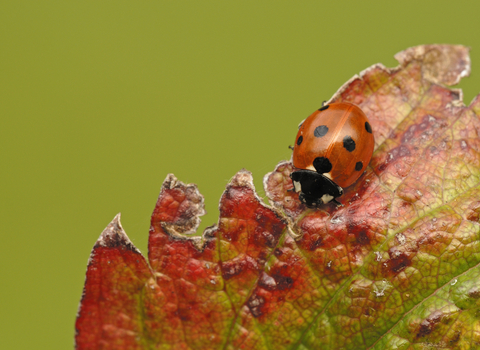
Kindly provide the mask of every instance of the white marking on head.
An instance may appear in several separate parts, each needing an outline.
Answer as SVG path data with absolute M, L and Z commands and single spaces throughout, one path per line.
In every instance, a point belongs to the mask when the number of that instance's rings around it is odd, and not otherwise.
M 330 179 L 331 181 L 332 179 L 330 172 L 328 173 L 323 173 L 322 175 Z
M 301 183 L 296 181 L 293 181 L 295 192 L 301 192 Z
M 306 169 L 309 170 L 317 172 L 316 171 L 316 170 L 313 165 L 309 165 L 311 166 L 307 166 Z
M 333 198 L 334 200 L 334 197 L 327 194 L 324 194 L 321 198 L 324 204 L 325 203 L 329 203 Z
M 339 190 L 340 195 L 343 195 L 343 188 L 339 186 L 337 186 L 338 192 Z

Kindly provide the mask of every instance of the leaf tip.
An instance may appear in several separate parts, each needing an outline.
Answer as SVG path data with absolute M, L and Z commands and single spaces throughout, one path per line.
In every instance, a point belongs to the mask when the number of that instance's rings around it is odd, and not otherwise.
M 139 254 L 141 253 L 133 244 L 127 235 L 122 226 L 121 221 L 121 213 L 118 213 L 102 232 L 97 241 L 94 247 L 94 249 L 98 247 L 112 248 L 116 248 L 122 246 L 126 248 Z
M 253 177 L 251 172 L 245 169 L 242 169 L 236 173 L 230 181 L 228 186 L 248 187 L 252 189 L 254 189 L 253 181 Z
M 186 184 L 178 180 L 175 175 L 170 173 L 164 181 L 162 187 L 152 219 L 152 224 L 157 221 L 165 223 L 169 227 L 169 231 L 175 232 L 176 235 L 188 235 L 195 234 L 201 222 L 200 217 L 206 214 L 204 207 L 204 198 L 195 183 Z M 155 215 L 161 213 L 160 218 Z
M 434 44 L 429 45 L 422 45 L 409 48 L 398 53 L 394 56 L 399 62 L 401 66 L 405 66 L 413 61 L 422 61 L 422 74 L 425 79 L 435 83 L 451 86 L 459 83 L 461 78 L 469 76 L 471 71 L 471 62 L 469 54 L 470 48 L 462 45 Z
M 183 185 L 183 183 L 181 181 L 179 182 L 175 175 L 173 173 L 169 173 L 165 179 L 162 185 L 163 188 L 170 189 L 174 189 L 177 185 Z

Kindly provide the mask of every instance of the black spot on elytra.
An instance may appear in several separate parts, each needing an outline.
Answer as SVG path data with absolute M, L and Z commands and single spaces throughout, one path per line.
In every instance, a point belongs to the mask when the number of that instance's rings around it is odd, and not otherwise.
M 329 105 L 326 105 L 322 106 L 319 110 L 319 111 L 323 111 L 329 108 Z
M 397 274 L 412 264 L 411 258 L 404 252 L 399 251 L 393 248 L 389 250 L 390 259 L 383 263 L 382 267 L 382 271 L 384 275 L 395 275 Z
M 314 136 L 318 138 L 326 135 L 329 129 L 328 128 L 326 125 L 320 125 L 322 126 L 317 126 L 314 131 Z
M 303 142 L 303 136 L 300 136 L 297 140 L 297 144 L 298 146 L 302 144 L 301 143 Z
M 372 133 L 372 129 L 371 126 L 368 121 L 366 122 L 365 123 L 365 128 L 368 133 Z
M 354 151 L 356 146 L 355 141 L 351 138 L 352 137 L 348 135 L 344 137 L 343 141 L 343 145 L 346 150 L 350 152 Z
M 360 160 L 359 162 L 357 162 L 355 166 L 355 170 L 358 171 L 362 170 L 363 166 L 363 164 Z
M 330 172 L 332 168 L 332 165 L 328 158 L 322 157 L 318 157 L 314 159 L 313 164 L 317 172 L 321 174 Z

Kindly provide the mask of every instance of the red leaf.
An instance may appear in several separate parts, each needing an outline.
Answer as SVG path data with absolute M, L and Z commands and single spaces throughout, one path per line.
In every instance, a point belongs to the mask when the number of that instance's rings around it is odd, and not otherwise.
M 138 349 L 142 348 L 138 335 L 142 332 L 143 317 L 140 313 L 139 294 L 143 289 L 155 284 L 152 273 L 141 253 L 136 249 L 126 235 L 120 223 L 120 215 L 117 215 L 103 232 L 94 247 L 88 265 L 85 288 L 76 324 L 77 334 L 76 340 L 78 349 L 115 349 L 119 348 Z
M 256 195 L 250 173 L 243 170 L 235 175 L 221 198 L 219 225 L 207 228 L 202 237 L 192 237 L 204 213 L 203 200 L 195 185 L 185 185 L 170 174 L 164 183 L 152 217 L 149 241 L 149 265 L 126 237 L 117 217 L 103 232 L 93 250 L 88 267 L 86 283 L 77 321 L 76 349 L 404 349 L 418 347 L 475 348 L 480 342 L 478 311 L 480 295 L 480 154 L 479 123 L 480 97 L 466 108 L 461 101 L 461 92 L 443 87 L 456 83 L 470 72 L 468 49 L 461 46 L 432 45 L 412 48 L 395 55 L 401 65 L 393 70 L 376 64 L 348 82 L 329 101 L 348 101 L 359 105 L 367 114 L 375 134 L 376 149 L 367 172 L 340 197 L 345 206 L 326 205 L 318 209 L 308 209 L 300 203 L 289 178 L 291 162 L 283 162 L 264 178 L 264 187 L 273 207 L 265 206 Z

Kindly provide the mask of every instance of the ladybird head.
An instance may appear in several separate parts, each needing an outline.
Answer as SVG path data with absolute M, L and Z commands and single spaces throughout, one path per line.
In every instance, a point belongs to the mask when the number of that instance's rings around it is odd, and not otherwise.
M 328 203 L 343 194 L 343 189 L 327 177 L 314 171 L 299 169 L 290 174 L 294 187 L 295 192 L 299 192 L 299 198 L 301 202 L 310 207 L 316 207 Z

